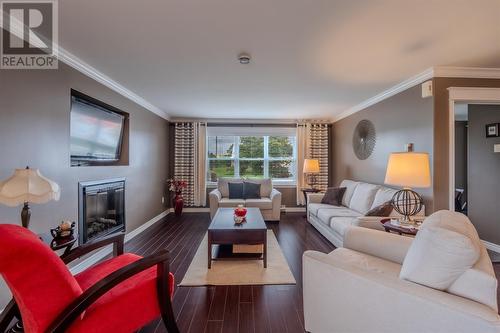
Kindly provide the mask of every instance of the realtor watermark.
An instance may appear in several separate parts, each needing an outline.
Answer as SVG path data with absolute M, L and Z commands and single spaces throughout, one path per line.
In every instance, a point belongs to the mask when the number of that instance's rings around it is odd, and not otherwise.
M 58 69 L 58 13 L 57 0 L 43 0 L 21 1 L 11 0 L 9 1 L 0 1 L 0 8 L 1 18 L 0 25 L 2 28 L 0 58 L 1 56 L 0 69 Z

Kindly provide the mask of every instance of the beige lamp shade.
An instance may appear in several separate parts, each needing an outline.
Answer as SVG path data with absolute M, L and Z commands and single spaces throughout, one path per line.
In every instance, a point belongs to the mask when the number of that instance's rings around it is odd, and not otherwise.
M 59 185 L 52 181 L 41 175 L 38 169 L 27 169 L 16 169 L 13 175 L 7 179 L 0 182 L 0 203 L 10 206 L 16 206 L 26 202 L 39 204 L 54 200 L 58 201 L 60 197 L 60 189 Z
M 319 161 L 320 160 L 314 159 L 306 159 L 304 160 L 303 173 L 318 173 L 320 172 Z
M 401 152 L 397 153 L 391 153 L 388 162 L 385 180 L 386 184 L 399 186 L 407 188 L 425 188 L 431 186 L 430 166 L 429 161 L 429 156 L 427 153 L 409 152 Z

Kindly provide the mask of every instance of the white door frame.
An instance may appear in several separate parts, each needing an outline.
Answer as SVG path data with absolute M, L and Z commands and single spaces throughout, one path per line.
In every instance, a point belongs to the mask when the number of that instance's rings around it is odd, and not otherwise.
M 461 87 L 448 87 L 449 95 L 449 209 L 454 211 L 455 189 L 455 112 L 454 108 L 456 102 L 459 102 L 471 104 L 500 104 L 500 88 Z

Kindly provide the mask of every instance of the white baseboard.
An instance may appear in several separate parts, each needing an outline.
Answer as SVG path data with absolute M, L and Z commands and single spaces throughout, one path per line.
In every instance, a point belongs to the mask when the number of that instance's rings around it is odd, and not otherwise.
M 306 208 L 304 207 L 287 207 L 284 209 L 285 213 L 302 212 L 306 212 Z
M 483 243 L 487 249 L 496 253 L 500 254 L 500 245 L 496 244 L 483 240 L 482 241 Z
M 112 244 L 103 248 L 81 262 L 74 266 L 70 268 L 71 274 L 76 274 L 85 270 L 96 263 L 101 260 L 112 252 Z M 139 227 L 135 229 L 129 233 L 125 235 L 125 243 L 137 236 L 144 231 L 159 221 L 164 217 L 170 213 L 170 211 L 166 210 L 153 218 Z

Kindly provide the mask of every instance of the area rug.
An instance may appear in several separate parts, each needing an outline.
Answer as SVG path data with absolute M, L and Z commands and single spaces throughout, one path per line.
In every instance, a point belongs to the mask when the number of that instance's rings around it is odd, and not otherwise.
M 274 234 L 272 230 L 267 230 L 267 236 L 268 248 L 267 268 L 264 268 L 262 260 L 245 260 L 213 261 L 211 270 L 207 266 L 208 248 L 206 234 L 199 247 L 182 281 L 178 286 L 195 286 L 218 285 L 265 285 L 288 284 L 296 284 L 296 282 Z

